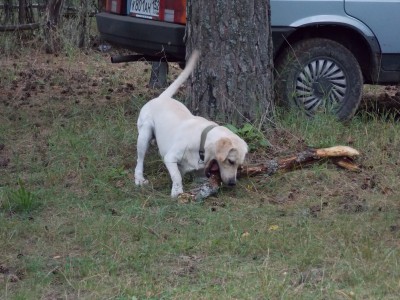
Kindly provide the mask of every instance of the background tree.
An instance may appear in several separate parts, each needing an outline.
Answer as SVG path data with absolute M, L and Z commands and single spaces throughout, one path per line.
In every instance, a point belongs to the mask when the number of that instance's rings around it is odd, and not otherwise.
M 199 49 L 201 53 L 200 61 L 188 85 L 188 108 L 196 114 L 225 123 L 240 125 L 246 122 L 261 124 L 265 123 L 266 119 L 271 117 L 273 109 L 272 76 L 272 39 L 270 25 L 270 9 L 269 0 L 251 0 L 247 1 L 237 0 L 210 0 L 196 1 L 188 0 L 187 9 L 186 44 L 186 51 L 188 56 L 194 49 Z
M 20 31 L 24 31 L 36 29 L 40 28 L 41 24 L 39 21 L 42 5 L 45 0 L 4 0 L 0 5 L 0 32 L 9 32 L 20 33 Z M 23 36 L 26 37 L 27 33 Z
M 78 14 L 79 21 L 78 24 L 79 38 L 78 43 L 78 47 L 80 48 L 84 48 L 88 47 L 89 41 L 89 30 L 90 22 L 89 18 L 90 14 L 90 4 L 89 0 L 81 0 L 80 3 L 80 8 Z
M 67 1 L 63 0 L 48 0 L 46 8 L 46 24 L 44 30 L 45 36 L 46 52 L 51 53 L 59 52 L 63 46 L 63 42 L 67 41 L 72 45 L 78 46 L 80 48 L 87 48 L 89 45 L 89 38 L 91 26 L 90 16 L 95 12 L 95 2 L 88 0 Z M 102 0 L 97 3 L 102 7 L 104 6 L 104 1 Z
M 19 18 L 19 24 L 21 24 L 28 23 L 26 19 L 27 19 L 27 4 L 26 0 L 19 0 L 19 15 L 18 20 Z
M 48 0 L 46 8 L 46 24 L 44 28 L 45 42 L 45 48 L 47 53 L 54 53 L 60 51 L 61 47 L 61 38 L 59 30 L 59 27 L 62 15 L 61 15 L 64 3 L 64 0 Z

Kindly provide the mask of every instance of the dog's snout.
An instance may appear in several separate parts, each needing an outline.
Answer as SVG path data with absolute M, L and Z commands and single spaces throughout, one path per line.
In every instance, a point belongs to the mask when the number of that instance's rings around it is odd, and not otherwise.
M 231 186 L 235 186 L 236 184 L 236 179 L 231 179 L 228 181 L 228 185 Z

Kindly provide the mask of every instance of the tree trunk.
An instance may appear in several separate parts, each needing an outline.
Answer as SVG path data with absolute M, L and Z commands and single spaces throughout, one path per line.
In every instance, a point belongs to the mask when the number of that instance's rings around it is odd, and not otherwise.
M 3 9 L 4 19 L 2 23 L 5 24 L 13 24 L 13 15 L 14 17 L 13 10 L 13 1 L 11 0 L 5 0 L 4 3 Z
M 272 88 L 272 69 L 273 65 L 272 56 L 272 39 L 270 25 L 270 9 L 269 0 L 251 0 L 247 1 L 237 0 L 210 0 L 196 1 L 188 0 L 187 9 L 186 44 L 187 58 L 194 49 L 199 49 L 201 53 L 200 61 L 193 75 L 188 84 L 188 107 L 194 113 L 222 123 L 230 123 L 239 126 L 246 122 L 259 125 L 265 124 L 266 120 L 271 118 L 273 109 Z
M 26 0 L 19 0 L 19 9 L 18 14 L 19 24 L 24 24 L 28 23 L 27 20 L 27 5 Z
M 106 7 L 106 0 L 98 0 L 98 11 L 100 12 L 105 11 Z
M 60 34 L 58 30 L 61 18 L 61 14 L 64 2 L 64 0 L 48 0 L 46 11 L 46 25 L 44 30 L 46 50 L 47 53 L 55 53 L 61 50 L 61 43 Z
M 89 28 L 88 24 L 90 23 L 89 18 L 89 1 L 87 0 L 81 0 L 81 8 L 78 15 L 79 19 L 79 26 L 78 24 L 79 36 L 78 47 L 81 48 L 85 48 L 88 46 L 89 42 Z

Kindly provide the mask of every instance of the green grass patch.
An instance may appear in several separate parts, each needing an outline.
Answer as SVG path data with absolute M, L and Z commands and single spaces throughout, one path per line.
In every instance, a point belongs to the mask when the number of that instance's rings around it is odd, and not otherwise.
M 134 185 L 133 176 L 136 154 L 136 120 L 139 109 L 151 96 L 144 83 L 148 74 L 146 64 L 111 66 L 98 54 L 84 57 L 87 73 L 74 72 L 71 60 L 63 72 L 52 73 L 52 68 L 31 65 L 30 77 L 17 72 L 0 74 L 17 85 L 5 91 L 10 98 L 0 106 L 0 137 L 0 298 L 9 299 L 233 299 L 396 299 L 400 293 L 399 240 L 400 236 L 398 152 L 400 148 L 399 125 L 394 119 L 361 113 L 346 125 L 322 114 L 310 120 L 292 113 L 279 116 L 275 127 L 262 134 L 249 127 L 238 129 L 252 141 L 256 150 L 268 156 L 287 156 L 306 147 L 327 147 L 340 144 L 352 146 L 362 152 L 357 162 L 362 168 L 361 173 L 352 173 L 325 162 L 287 173 L 242 179 L 234 189 L 223 188 L 218 195 L 201 203 L 181 204 L 169 197 L 170 179 L 155 147 L 151 148 L 146 159 L 145 172 L 150 182 L 150 186 L 139 188 Z M 29 78 L 45 86 L 32 91 L 32 98 L 16 93 L 29 86 Z M 62 89 L 59 82 L 69 82 L 72 89 Z M 185 188 L 195 185 L 189 177 L 185 179 Z M 261 149 L 261 142 L 269 141 L 269 148 Z
M 11 213 L 29 213 L 39 206 L 39 201 L 37 196 L 32 192 L 27 189 L 22 181 L 23 180 L 18 180 L 18 187 L 15 189 L 5 189 L 5 195 L 3 195 L 4 199 L 4 203 L 2 205 L 2 209 Z

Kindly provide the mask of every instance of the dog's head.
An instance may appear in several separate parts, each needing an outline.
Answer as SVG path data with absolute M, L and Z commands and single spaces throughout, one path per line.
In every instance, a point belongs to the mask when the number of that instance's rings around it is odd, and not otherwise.
M 208 178 L 213 173 L 219 172 L 221 178 L 224 184 L 231 186 L 235 186 L 236 182 L 237 170 L 243 163 L 248 150 L 248 146 L 242 139 L 235 135 L 231 135 L 227 137 L 222 137 L 215 142 L 209 145 L 206 150 L 206 162 L 205 173 Z

